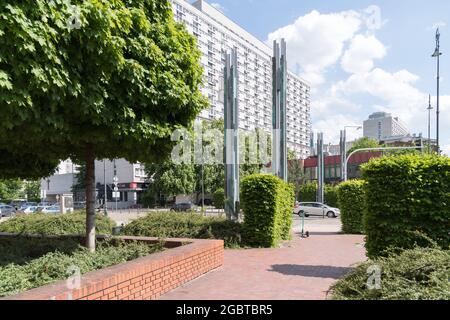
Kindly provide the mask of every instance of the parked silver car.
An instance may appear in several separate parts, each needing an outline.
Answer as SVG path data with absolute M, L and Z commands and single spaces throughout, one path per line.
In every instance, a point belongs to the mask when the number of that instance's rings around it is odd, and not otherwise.
M 322 203 L 312 202 L 307 202 L 299 203 L 297 202 L 294 209 L 294 214 L 302 216 L 303 214 L 307 217 L 312 216 L 326 216 L 330 218 L 336 218 L 340 216 L 340 211 L 338 208 L 334 208 Z
M 9 205 L 0 205 L 0 218 L 3 217 L 10 217 L 15 215 L 15 211 L 16 211 L 14 207 Z

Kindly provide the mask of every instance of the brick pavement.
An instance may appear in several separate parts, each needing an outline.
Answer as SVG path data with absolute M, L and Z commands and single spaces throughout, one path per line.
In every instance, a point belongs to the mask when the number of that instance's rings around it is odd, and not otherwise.
M 326 231 L 320 232 L 320 226 L 313 222 L 314 228 L 309 221 L 313 233 L 309 239 L 301 239 L 297 233 L 293 240 L 279 249 L 225 250 L 224 264 L 221 268 L 209 273 L 162 296 L 162 300 L 230 300 L 238 299 L 250 300 L 314 300 L 325 299 L 327 291 L 334 282 L 348 272 L 355 263 L 361 262 L 366 259 L 363 244 L 363 236 L 341 235 L 335 232 Z M 330 222 L 324 221 L 325 230 L 329 230 Z

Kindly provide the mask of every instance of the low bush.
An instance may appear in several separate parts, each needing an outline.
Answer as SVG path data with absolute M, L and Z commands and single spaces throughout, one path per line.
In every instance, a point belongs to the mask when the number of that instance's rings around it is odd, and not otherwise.
M 76 212 L 62 215 L 38 214 L 23 215 L 12 218 L 0 224 L 0 232 L 24 234 L 60 235 L 73 234 L 86 234 L 86 213 Z M 114 221 L 109 218 L 102 215 L 97 215 L 96 220 L 96 230 L 97 234 L 111 234 L 112 229 L 115 225 Z
M 364 216 L 364 227 L 366 234 L 366 248 L 369 257 L 373 258 L 384 254 L 390 247 L 409 248 L 416 246 L 428 246 L 435 241 L 443 250 L 450 247 L 450 158 L 441 156 L 421 155 L 412 155 L 399 155 L 374 159 L 362 166 L 362 174 L 367 183 L 365 189 L 367 209 Z
M 394 254 L 361 264 L 356 269 L 332 286 L 330 290 L 332 299 L 341 300 L 450 300 L 450 283 L 449 279 L 450 269 L 450 251 L 433 248 L 416 248 L 406 250 L 398 254 Z M 382 271 L 379 284 L 379 288 L 374 287 L 375 282 L 368 278 L 375 273 L 372 273 L 374 267 Z M 368 282 L 371 286 L 369 289 Z
M 237 222 L 233 222 L 220 217 L 206 217 L 196 213 L 157 212 L 150 213 L 146 216 L 135 220 L 124 227 L 123 234 L 133 236 L 143 236 L 163 238 L 181 238 L 204 239 L 220 239 L 224 241 L 226 247 L 237 247 L 244 246 L 241 235 L 241 224 Z
M 337 195 L 340 211 L 341 209 L 342 232 L 349 234 L 359 234 L 363 233 L 363 216 L 365 205 L 364 186 L 365 182 L 361 180 L 352 180 L 340 184 L 337 189 Z
M 151 245 L 140 243 L 126 243 L 118 240 L 104 241 L 99 242 L 97 249 L 94 253 L 90 253 L 87 249 L 80 246 L 76 247 L 76 242 L 72 240 L 59 241 L 57 246 L 54 239 L 52 240 L 55 246 L 52 250 L 37 258 L 33 259 L 26 259 L 28 244 L 22 253 L 17 247 L 17 243 L 0 239 L 0 252 L 9 252 L 12 248 L 17 256 L 13 257 L 9 254 L 7 262 L 4 256 L 0 256 L 0 297 L 16 294 L 32 288 L 39 287 L 56 281 L 65 279 L 73 275 L 74 267 L 79 268 L 81 274 L 125 262 L 130 261 L 149 254 L 163 250 L 162 244 L 155 245 Z
M 217 209 L 224 209 L 225 205 L 225 192 L 223 188 L 219 188 L 221 189 L 216 190 L 213 195 L 213 199 L 214 207 Z
M 338 204 L 337 191 L 337 187 L 333 185 L 325 185 L 324 190 L 324 201 L 328 206 L 337 208 L 339 206 Z
M 298 194 L 298 201 L 301 202 L 316 202 L 317 196 L 317 183 L 313 182 L 314 183 L 307 183 L 301 186 L 300 185 L 300 190 Z
M 255 174 L 247 177 L 242 180 L 241 187 L 241 204 L 244 214 L 244 222 L 243 226 L 246 243 L 258 247 L 274 247 L 278 245 L 279 241 L 291 239 L 292 213 L 295 200 L 294 190 L 293 186 L 274 176 L 262 174 Z

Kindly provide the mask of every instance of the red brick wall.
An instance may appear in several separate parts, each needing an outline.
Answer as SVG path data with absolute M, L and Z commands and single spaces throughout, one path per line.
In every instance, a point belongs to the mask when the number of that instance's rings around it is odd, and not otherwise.
M 21 294 L 6 297 L 10 300 L 46 300 L 51 299 L 64 300 L 139 300 L 156 299 L 163 294 L 212 270 L 219 267 L 223 264 L 224 245 L 222 240 L 192 240 L 174 239 L 168 240 L 167 247 L 173 247 L 173 243 L 192 242 L 188 244 L 144 257 L 125 263 L 82 275 L 79 289 L 68 289 L 66 281 L 59 281 L 53 284 L 30 290 Z M 127 237 L 125 239 L 154 242 L 154 238 Z

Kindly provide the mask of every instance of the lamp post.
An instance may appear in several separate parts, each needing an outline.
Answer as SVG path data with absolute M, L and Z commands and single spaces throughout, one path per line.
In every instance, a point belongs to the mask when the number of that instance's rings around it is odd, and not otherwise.
M 342 150 L 343 154 L 341 155 L 342 161 L 341 168 L 342 166 L 342 177 L 343 181 L 346 181 L 347 179 L 347 161 L 345 161 L 347 156 L 347 143 L 346 139 L 347 135 L 347 129 L 353 128 L 357 130 L 361 130 L 363 128 L 360 126 L 345 126 L 344 128 L 343 135 L 342 144 L 343 142 Z
M 428 111 L 428 153 L 431 153 L 431 111 L 433 108 L 431 104 L 431 95 L 429 95 L 429 104 L 427 109 Z
M 434 52 L 432 56 L 433 58 L 437 58 L 437 93 L 436 120 L 436 129 L 437 151 L 439 155 L 440 153 L 440 147 L 439 126 L 439 118 L 440 112 L 439 107 L 440 85 L 440 57 L 442 54 L 440 51 L 440 36 L 439 27 L 436 31 L 436 47 Z

